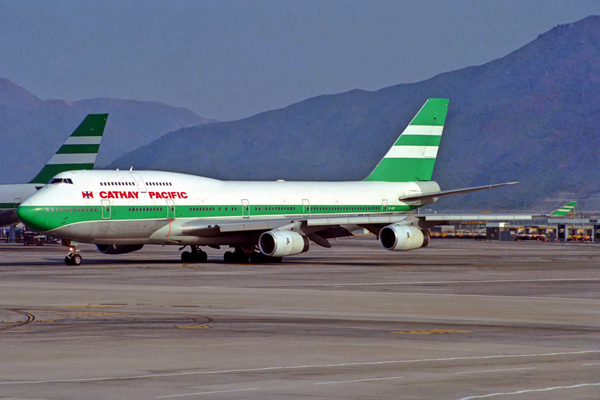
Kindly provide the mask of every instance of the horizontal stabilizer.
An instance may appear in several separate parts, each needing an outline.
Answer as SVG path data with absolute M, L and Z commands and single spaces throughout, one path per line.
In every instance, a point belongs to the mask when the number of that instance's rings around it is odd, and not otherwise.
M 464 194 L 484 190 L 515 184 L 519 182 L 508 182 L 510 183 L 505 183 L 475 187 L 460 189 L 442 191 L 430 193 L 425 193 L 417 195 L 404 196 L 399 198 L 400 201 L 416 201 L 429 200 L 445 196 L 453 195 L 458 194 Z

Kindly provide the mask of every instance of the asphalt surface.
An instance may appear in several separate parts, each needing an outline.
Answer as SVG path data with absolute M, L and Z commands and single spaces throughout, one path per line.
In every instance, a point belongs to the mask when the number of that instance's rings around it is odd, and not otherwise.
M 600 245 L 526 242 L 509 243 L 434 239 L 428 248 L 402 253 L 386 252 L 373 237 L 337 240 L 331 250 L 314 246 L 308 253 L 284 259 L 283 264 L 224 264 L 222 251 L 210 249 L 206 264 L 182 264 L 176 247 L 146 246 L 142 251 L 123 255 L 102 255 L 91 246 L 82 246 L 84 263 L 77 267 L 64 265 L 65 248 L 57 244 L 38 247 L 0 244 L 0 399 L 309 399 L 600 399 Z

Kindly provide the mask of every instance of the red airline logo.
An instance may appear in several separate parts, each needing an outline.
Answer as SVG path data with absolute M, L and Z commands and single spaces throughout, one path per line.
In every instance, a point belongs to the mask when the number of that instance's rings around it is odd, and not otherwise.
M 82 196 L 84 199 L 88 199 L 93 198 L 93 192 L 89 191 L 84 191 L 83 193 L 82 191 Z
M 126 191 L 101 191 L 99 196 L 103 199 L 137 199 L 139 198 L 139 194 L 138 192 Z
M 127 191 L 101 191 L 99 195 L 103 199 L 139 199 L 139 192 Z M 150 199 L 187 199 L 188 197 L 187 192 L 155 192 L 152 191 L 148 192 Z M 92 192 L 82 192 L 84 198 L 93 198 Z
M 187 193 L 185 192 L 155 192 L 149 191 L 151 192 L 148 192 L 151 199 L 187 199 L 188 197 Z

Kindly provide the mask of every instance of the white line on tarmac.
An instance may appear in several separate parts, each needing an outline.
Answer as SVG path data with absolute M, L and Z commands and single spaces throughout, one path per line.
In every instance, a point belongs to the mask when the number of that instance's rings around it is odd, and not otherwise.
M 144 379 L 196 375 L 208 375 L 232 373 L 245 373 L 250 372 L 273 371 L 316 368 L 330 368 L 352 366 L 374 365 L 395 364 L 426 362 L 433 362 L 492 359 L 512 358 L 543 357 L 569 355 L 594 354 L 600 353 L 600 350 L 586 350 L 574 352 L 564 352 L 529 354 L 495 355 L 463 357 L 456 357 L 429 359 L 395 360 L 364 362 L 356 362 L 333 364 L 323 364 L 267 367 L 210 371 L 196 371 L 172 373 L 165 373 L 117 377 L 107 377 L 68 379 L 36 380 L 26 381 L 0 381 L 0 385 L 38 384 L 43 383 L 64 383 L 95 382 L 113 380 L 121 380 Z
M 339 384 L 348 383 L 362 382 L 371 381 L 390 380 L 397 379 L 403 379 L 406 377 L 402 376 L 397 377 L 373 378 L 342 381 L 336 381 L 320 382 L 313 384 L 316 385 Z
M 587 363 L 581 364 L 584 366 L 589 366 L 600 365 L 600 362 L 596 362 L 598 363 Z
M 536 367 L 524 367 L 522 368 L 501 369 L 491 370 L 483 370 L 475 371 L 459 372 L 453 374 L 455 375 L 467 374 L 484 373 L 493 372 L 514 371 L 521 370 L 536 369 Z
M 508 279 L 490 280 L 472 280 L 450 281 L 411 281 L 389 282 L 381 282 L 345 283 L 320 283 L 312 284 L 290 285 L 257 285 L 231 286 L 238 288 L 254 288 L 277 287 L 320 287 L 343 286 L 368 286 L 391 285 L 412 285 L 435 284 L 461 284 L 484 283 L 515 283 L 538 282 L 580 282 L 578 281 L 593 282 L 600 281 L 600 278 L 549 278 L 545 279 L 530 279 L 512 280 Z
M 162 396 L 156 397 L 157 399 L 168 398 L 191 396 L 207 394 L 228 393 L 237 392 L 248 391 L 259 390 L 259 388 L 246 388 L 248 389 L 243 389 L 227 390 L 219 391 L 201 392 L 185 394 L 172 395 Z
M 486 398 L 500 396 L 517 395 L 529 393 L 550 391 L 554 390 L 569 389 L 585 387 L 594 386 L 600 386 L 600 382 L 598 383 L 587 383 L 579 384 L 568 386 L 563 386 L 551 387 L 539 389 L 534 389 L 524 390 L 512 392 L 492 393 L 484 395 L 480 395 L 464 397 L 458 400 L 466 400 Z

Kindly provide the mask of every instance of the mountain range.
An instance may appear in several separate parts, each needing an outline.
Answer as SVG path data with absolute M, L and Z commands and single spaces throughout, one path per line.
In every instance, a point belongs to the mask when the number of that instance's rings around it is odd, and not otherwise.
M 557 26 L 511 54 L 488 63 L 441 74 L 422 82 L 396 85 L 372 92 L 360 90 L 311 98 L 284 108 L 259 114 L 242 120 L 185 128 L 170 133 L 117 159 L 109 166 L 126 168 L 132 165 L 139 169 L 160 169 L 198 174 L 222 179 L 353 180 L 367 176 L 428 97 L 450 98 L 449 112 L 433 177 L 444 190 L 518 180 L 520 185 L 440 200 L 437 210 L 529 210 L 548 211 L 569 200 L 580 200 L 580 209 L 600 210 L 600 94 L 600 16 L 591 16 L 574 23 Z
M 110 113 L 97 160 L 97 167 L 103 167 L 122 155 L 143 145 L 148 144 L 169 132 L 184 127 L 189 127 L 212 122 L 184 108 L 173 107 L 156 102 L 100 98 L 76 101 L 56 100 L 41 100 L 23 88 L 4 78 L 0 78 L 0 139 L 8 151 L 4 151 L 0 168 L 0 183 L 11 183 L 26 182 L 33 178 L 75 129 L 88 113 Z
M 187 110 L 156 103 L 103 99 L 69 102 L 61 100 L 41 101 L 26 91 L 0 80 L 0 137 L 10 139 L 19 163 L 43 164 L 68 135 L 87 112 L 111 112 L 97 165 L 112 168 L 155 169 L 189 173 L 223 179 L 256 180 L 356 180 L 365 178 L 386 152 L 428 97 L 450 98 L 449 112 L 433 177 L 444 190 L 519 180 L 519 185 L 462 196 L 451 196 L 437 202 L 436 210 L 525 210 L 547 212 L 571 200 L 578 200 L 582 210 L 600 210 L 600 137 L 596 131 L 600 125 L 600 16 L 591 16 L 577 22 L 556 27 L 514 52 L 491 62 L 441 74 L 421 82 L 397 85 L 374 91 L 354 90 L 344 93 L 314 97 L 281 109 L 266 112 L 237 121 L 221 122 L 208 121 Z M 3 181 L 9 171 L 16 177 L 10 156 L 0 168 Z M 7 135 L 24 136 L 25 140 L 17 140 Z

